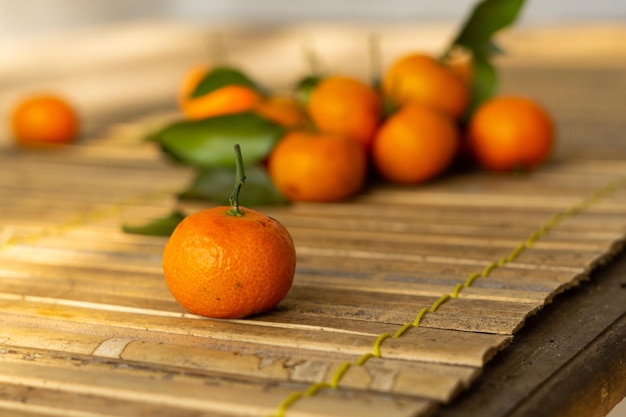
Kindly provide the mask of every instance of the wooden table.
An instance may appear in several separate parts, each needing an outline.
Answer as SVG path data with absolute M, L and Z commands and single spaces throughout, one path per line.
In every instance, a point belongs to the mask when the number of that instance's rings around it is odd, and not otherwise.
M 502 176 L 479 172 L 451 175 L 421 187 L 376 186 L 349 202 L 333 204 L 298 204 L 264 209 L 286 225 L 296 241 L 298 264 L 294 289 L 275 311 L 251 319 L 226 321 L 202 319 L 185 312 L 170 296 L 162 277 L 160 258 L 165 239 L 122 234 L 120 224 L 136 224 L 167 213 L 177 204 L 172 195 L 188 182 L 192 173 L 165 160 L 156 148 L 140 141 L 141 135 L 172 117 L 176 78 L 198 58 L 205 29 L 159 23 L 130 25 L 65 39 L 61 50 L 56 40 L 33 56 L 18 41 L 0 75 L 0 85 L 6 88 L 0 107 L 6 113 L 11 99 L 30 89 L 51 86 L 67 92 L 80 106 L 86 130 L 82 144 L 57 152 L 26 152 L 13 148 L 5 132 L 0 161 L 0 415 L 138 416 L 143 415 L 201 416 L 256 415 L 319 416 L 450 416 L 603 415 L 626 394 L 626 280 L 626 256 L 622 247 L 626 216 L 625 66 L 622 44 L 614 40 L 624 29 L 616 27 L 523 30 L 504 38 L 511 54 L 502 61 L 502 90 L 536 97 L 552 110 L 559 127 L 559 144 L 549 165 L 526 176 Z M 291 50 L 304 33 L 313 33 L 326 60 L 362 76 L 364 68 L 353 69 L 351 52 L 371 29 L 321 27 L 254 32 L 236 31 L 227 37 L 232 55 L 251 67 L 270 84 L 285 88 L 284 74 L 296 74 L 302 63 L 266 58 Z M 424 32 L 410 28 L 377 28 L 385 35 L 387 58 L 411 45 L 431 49 L 449 28 L 433 27 Z M 63 58 L 47 71 L 35 70 L 36 64 L 53 56 Z M 606 49 L 563 47 L 584 42 Z M 181 208 L 191 212 L 205 205 L 188 203 Z

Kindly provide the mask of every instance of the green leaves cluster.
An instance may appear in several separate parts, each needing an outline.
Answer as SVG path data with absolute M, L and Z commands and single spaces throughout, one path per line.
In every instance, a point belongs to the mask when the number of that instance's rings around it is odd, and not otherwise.
M 284 128 L 276 123 L 251 112 L 243 112 L 212 117 L 195 121 L 181 121 L 168 126 L 153 136 L 153 140 L 159 144 L 164 152 L 174 160 L 197 169 L 195 177 L 187 189 L 178 194 L 180 198 L 205 200 L 220 202 L 224 200 L 233 184 L 236 161 L 233 145 L 238 143 L 244 151 L 247 175 L 246 187 L 241 199 L 242 205 L 252 206 L 274 204 L 283 204 L 285 200 L 274 187 L 263 165 L 275 145 L 285 133 Z

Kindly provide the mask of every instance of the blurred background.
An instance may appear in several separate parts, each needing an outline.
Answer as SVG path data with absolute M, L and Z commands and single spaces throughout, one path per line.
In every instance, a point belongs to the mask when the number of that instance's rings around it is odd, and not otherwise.
M 304 75 L 310 74 L 311 68 L 305 51 L 315 51 L 325 71 L 371 79 L 369 35 L 380 35 L 380 59 L 382 67 L 407 50 L 438 54 L 447 46 L 475 2 L 471 0 L 442 1 L 434 0 L 205 0 L 0 0 L 0 120 L 5 120 L 17 100 L 33 91 L 52 90 L 63 94 L 80 109 L 84 137 L 91 138 L 111 123 L 129 120 L 164 109 L 174 109 L 176 88 L 186 72 L 194 65 L 210 62 L 227 62 L 242 69 L 263 85 L 285 91 Z M 541 65 L 575 68 L 597 65 L 626 65 L 626 43 L 623 38 L 626 21 L 626 1 L 622 0 L 530 0 L 525 3 L 520 20 L 497 40 L 507 51 L 505 66 L 523 67 Z M 530 82 L 524 89 L 542 99 L 543 86 Z M 569 120 L 558 121 L 569 127 L 568 135 L 585 135 L 583 131 Z M 0 124 L 0 146 L 9 143 L 7 124 Z M 506 90 L 508 77 L 506 72 L 501 83 Z
M 330 21 L 345 20 L 372 21 L 443 20 L 458 20 L 474 2 L 469 0 L 446 1 L 432 0 L 318 0 L 314 1 L 286 0 L 211 0 L 207 1 L 185 0 L 0 0 L 0 34 L 4 36 L 45 31 L 61 28 L 73 28 L 139 19 L 178 19 L 206 23 L 225 22 L 267 24 L 276 24 L 309 21 Z M 537 23 L 543 24 L 566 21 L 619 21 L 626 19 L 626 2 L 622 0 L 600 0 L 596 1 L 580 0 L 536 0 L 527 2 L 522 20 L 522 24 Z

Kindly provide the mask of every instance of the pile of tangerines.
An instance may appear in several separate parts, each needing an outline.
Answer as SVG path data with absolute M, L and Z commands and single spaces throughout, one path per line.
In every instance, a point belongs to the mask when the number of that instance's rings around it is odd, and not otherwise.
M 199 96 L 192 94 L 201 80 L 220 68 L 197 67 L 188 73 L 181 84 L 178 97 L 181 108 L 188 119 L 195 120 L 231 113 L 254 112 L 285 127 L 286 133 L 271 151 L 267 163 L 267 170 L 275 187 L 290 201 L 333 201 L 348 198 L 361 190 L 371 172 L 384 181 L 401 184 L 417 184 L 429 181 L 446 173 L 459 160 L 472 160 L 477 166 L 494 171 L 531 170 L 547 160 L 553 146 L 555 134 L 551 117 L 536 101 L 522 97 L 493 97 L 470 109 L 472 66 L 471 59 L 443 61 L 423 53 L 413 53 L 402 57 L 390 65 L 376 85 L 348 76 L 333 75 L 307 78 L 295 89 L 293 96 L 279 96 L 264 94 L 251 83 L 227 83 Z
M 418 52 L 401 57 L 388 67 L 379 82 L 369 84 L 354 77 L 336 75 L 309 77 L 299 83 L 292 96 L 279 96 L 265 93 L 243 73 L 233 68 L 203 66 L 194 68 L 185 75 L 179 88 L 178 101 L 187 120 L 198 120 L 235 113 L 252 112 L 283 127 L 286 133 L 271 150 L 265 165 L 273 186 L 289 201 L 333 201 L 345 199 L 359 192 L 373 174 L 384 181 L 401 184 L 420 184 L 441 176 L 460 161 L 493 171 L 520 171 L 534 169 L 548 158 L 555 142 L 555 128 L 550 114 L 534 100 L 522 97 L 496 96 L 476 104 L 471 93 L 472 59 L 442 60 Z M 70 104 L 53 94 L 29 97 L 16 107 L 12 116 L 12 129 L 18 144 L 28 147 L 69 143 L 76 139 L 78 127 L 78 117 Z M 218 71 L 223 82 L 198 94 L 198 86 Z

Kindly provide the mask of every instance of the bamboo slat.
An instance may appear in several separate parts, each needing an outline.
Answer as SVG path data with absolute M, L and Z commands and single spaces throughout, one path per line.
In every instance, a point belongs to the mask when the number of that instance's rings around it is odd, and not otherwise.
M 262 415 L 272 411 L 273 402 L 285 395 L 285 389 L 271 388 L 252 382 L 233 382 L 225 380 L 210 383 L 204 378 L 172 372 L 168 370 L 157 371 L 112 364 L 110 359 L 105 362 L 91 360 L 86 363 L 76 363 L 78 358 L 72 358 L 75 365 L 71 368 L 66 365 L 69 361 L 30 352 L 25 355 L 18 351 L 16 355 L 6 354 L 1 359 L 5 375 L 13 375 L 9 380 L 0 376 L 0 382 L 81 395 L 104 398 L 112 402 L 119 400 L 129 403 L 126 415 L 141 415 L 137 412 L 145 412 L 142 406 L 165 407 L 175 410 L 209 412 L 227 415 Z M 365 416 L 375 416 L 389 410 L 400 416 L 409 416 L 428 410 L 428 403 L 422 400 L 412 400 L 360 394 L 360 399 L 353 394 L 349 404 L 335 394 L 326 396 L 323 392 L 314 403 L 302 402 L 299 406 L 301 415 L 351 415 L 356 411 Z M 134 409 L 134 405 L 139 405 L 140 409 Z M 55 405 L 63 408 L 64 403 Z
M 102 44 L 137 35 L 107 67 L 78 40 L 67 49 L 86 56 L 59 85 L 82 86 L 91 105 L 88 115 L 107 127 L 100 136 L 63 150 L 36 152 L 0 147 L 0 415 L 23 416 L 235 416 L 427 416 L 472 385 L 486 363 L 511 342 L 528 317 L 538 312 L 557 295 L 587 278 L 589 272 L 621 249 L 626 233 L 626 146 L 623 115 L 614 109 L 624 96 L 617 88 L 608 89 L 598 108 L 585 105 L 594 91 L 581 82 L 591 75 L 606 87 L 621 81 L 623 64 L 619 59 L 572 70 L 573 52 L 561 53 L 561 61 L 549 59 L 512 38 L 529 60 L 505 59 L 504 89 L 520 88 L 551 103 L 562 130 L 553 160 L 539 170 L 523 176 L 492 175 L 481 172 L 455 173 L 416 188 L 376 184 L 351 201 L 328 204 L 299 204 L 261 208 L 285 224 L 295 240 L 298 260 L 294 285 L 287 297 L 274 311 L 244 320 L 211 320 L 187 313 L 171 296 L 162 277 L 161 255 L 166 239 L 123 234 L 121 224 L 140 224 L 179 208 L 189 213 L 214 203 L 177 202 L 173 195 L 188 183 L 193 173 L 164 159 L 155 147 L 139 140 L 142 135 L 176 116 L 169 111 L 155 112 L 153 100 L 163 103 L 174 98 L 163 87 L 181 65 L 195 60 L 196 46 L 184 45 L 189 31 L 168 26 L 164 49 L 148 48 L 138 55 L 129 54 L 130 46 L 146 38 L 145 27 L 124 30 Z M 122 99 L 100 97 L 83 73 L 94 69 L 111 83 L 122 83 L 138 95 L 124 103 L 125 117 L 111 110 Z M 33 82 L 36 72 L 18 73 L 24 64 L 18 59 L 12 73 L 0 72 L 0 83 L 12 81 L 11 95 Z M 255 55 L 241 32 L 231 40 L 241 53 Z M 152 67 L 157 67 L 135 91 L 127 80 Z M 108 125 L 114 113 L 125 122 Z M 285 37 L 267 38 L 284 45 Z

